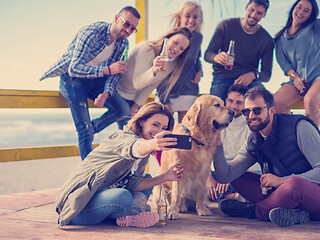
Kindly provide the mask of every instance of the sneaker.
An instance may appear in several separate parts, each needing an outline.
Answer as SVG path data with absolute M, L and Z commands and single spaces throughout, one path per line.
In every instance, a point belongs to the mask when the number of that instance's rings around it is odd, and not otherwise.
M 256 204 L 248 202 L 241 202 L 237 200 L 233 199 L 223 199 L 219 204 L 219 206 L 218 206 L 221 212 L 222 212 L 229 216 L 234 217 L 244 217 L 249 218 L 251 219 L 256 218 L 255 212 L 255 208 Z
M 118 218 L 116 221 L 117 225 L 121 227 L 128 227 L 132 226 L 134 227 L 143 228 L 150 227 L 156 224 L 159 220 L 159 216 L 157 213 L 151 212 L 143 212 L 136 215 L 130 215 Z
M 279 207 L 272 209 L 269 213 L 269 217 L 270 221 L 280 226 L 280 227 L 284 227 L 291 226 L 295 224 L 304 224 L 309 222 L 310 220 L 310 214 L 308 211 L 300 209 L 294 208 L 296 209 L 289 209 L 287 208 Z

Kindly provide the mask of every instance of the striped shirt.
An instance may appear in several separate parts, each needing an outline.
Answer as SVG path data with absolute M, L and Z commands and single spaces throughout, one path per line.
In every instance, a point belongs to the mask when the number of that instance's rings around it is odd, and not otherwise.
M 51 77 L 61 76 L 67 72 L 71 77 L 80 78 L 86 78 L 90 79 L 104 77 L 106 78 L 105 91 L 110 93 L 111 96 L 116 88 L 120 78 L 120 75 L 108 75 L 104 76 L 103 71 L 105 66 L 109 65 L 120 60 L 122 53 L 128 44 L 128 39 L 117 39 L 115 45 L 114 50 L 110 58 L 98 66 L 90 66 L 86 64 L 96 57 L 110 42 L 110 30 L 111 24 L 103 22 L 97 22 L 81 28 L 69 46 L 66 52 L 60 57 L 56 63 L 52 65 L 48 71 L 39 79 L 42 80 Z

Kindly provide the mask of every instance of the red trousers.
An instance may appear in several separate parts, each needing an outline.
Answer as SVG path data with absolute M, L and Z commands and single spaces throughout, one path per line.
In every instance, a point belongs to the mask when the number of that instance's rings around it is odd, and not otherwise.
M 306 179 L 296 176 L 291 176 L 282 184 L 277 189 L 269 190 L 267 195 L 263 195 L 260 184 L 260 174 L 249 172 L 246 173 L 231 183 L 234 189 L 247 200 L 256 204 L 255 212 L 258 219 L 261 220 L 269 220 L 269 213 L 272 209 L 277 207 L 292 208 L 298 208 L 306 210 L 310 213 L 311 219 L 318 221 L 320 220 L 320 186 Z

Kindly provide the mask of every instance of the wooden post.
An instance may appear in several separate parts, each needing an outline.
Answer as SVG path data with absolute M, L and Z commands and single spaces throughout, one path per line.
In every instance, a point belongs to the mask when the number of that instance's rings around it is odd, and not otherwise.
M 139 12 L 141 16 L 138 27 L 137 28 L 138 30 L 136 34 L 136 43 L 141 42 L 139 41 L 147 40 L 148 38 L 148 0 L 136 0 L 135 6 L 136 8 Z

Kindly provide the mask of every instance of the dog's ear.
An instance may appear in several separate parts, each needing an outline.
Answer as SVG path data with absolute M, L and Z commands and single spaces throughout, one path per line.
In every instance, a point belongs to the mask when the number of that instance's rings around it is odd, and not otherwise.
M 198 123 L 200 115 L 201 109 L 201 105 L 199 104 L 193 104 L 186 114 L 184 118 L 183 119 L 182 123 L 189 126 L 198 125 Z

